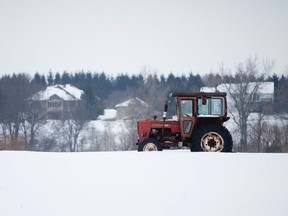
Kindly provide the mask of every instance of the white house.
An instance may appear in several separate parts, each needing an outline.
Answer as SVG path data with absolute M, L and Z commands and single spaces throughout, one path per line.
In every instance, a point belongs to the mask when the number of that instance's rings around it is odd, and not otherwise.
M 41 114 L 44 118 L 51 119 L 61 119 L 66 118 L 73 112 L 75 112 L 78 104 L 81 100 L 81 98 L 84 93 L 83 91 L 70 84 L 64 85 L 56 85 L 47 87 L 45 90 L 38 92 L 31 97 L 32 103 L 34 108 L 36 107 L 41 110 Z

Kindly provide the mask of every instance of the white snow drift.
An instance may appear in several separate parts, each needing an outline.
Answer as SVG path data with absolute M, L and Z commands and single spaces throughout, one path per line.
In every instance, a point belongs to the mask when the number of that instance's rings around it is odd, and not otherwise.
M 183 216 L 200 215 L 209 216 L 213 215 L 230 216 L 256 215 L 267 216 L 283 216 L 288 215 L 287 201 L 288 197 L 288 172 L 287 168 L 288 160 L 288 154 L 201 153 L 192 153 L 188 151 L 177 150 L 147 153 L 129 152 L 68 153 L 11 152 L 0 152 L 0 215 L 7 216 L 61 216 L 65 215 L 74 216 L 117 215 L 134 216 L 161 215 L 170 216 L 179 215 Z

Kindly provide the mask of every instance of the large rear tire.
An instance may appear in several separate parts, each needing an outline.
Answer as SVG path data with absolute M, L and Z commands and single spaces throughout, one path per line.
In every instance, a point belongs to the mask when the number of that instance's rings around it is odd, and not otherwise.
M 162 147 L 159 141 L 155 139 L 151 138 L 149 138 L 145 140 L 140 143 L 138 147 L 138 151 L 162 151 Z
M 192 143 L 191 147 L 191 151 L 197 151 L 218 152 L 232 152 L 233 144 L 232 136 L 231 135 L 229 131 L 223 126 L 219 124 L 206 124 L 208 125 L 203 125 L 203 126 L 196 130 L 192 137 L 191 141 Z

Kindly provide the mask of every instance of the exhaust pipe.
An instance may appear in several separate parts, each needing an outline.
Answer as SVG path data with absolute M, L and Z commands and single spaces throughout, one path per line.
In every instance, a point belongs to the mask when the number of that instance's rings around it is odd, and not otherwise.
M 168 108 L 168 102 L 167 100 L 164 106 L 163 117 L 163 121 L 166 121 Z

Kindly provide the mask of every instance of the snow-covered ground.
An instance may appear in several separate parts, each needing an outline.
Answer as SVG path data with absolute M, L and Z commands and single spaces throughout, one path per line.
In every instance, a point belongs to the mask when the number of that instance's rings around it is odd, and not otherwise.
M 99 120 L 115 120 L 116 118 L 117 111 L 114 109 L 104 109 L 104 114 L 99 116 L 98 119 Z
M 0 152 L 0 215 L 7 216 L 78 216 L 113 215 L 133 216 L 186 215 L 209 216 L 213 215 L 230 216 L 256 215 L 267 216 L 288 216 L 288 208 L 287 204 L 288 196 L 288 154 L 205 153 L 192 153 L 188 150 L 172 150 L 160 152 L 139 153 L 134 151 L 126 152 L 66 153 L 14 152 L 4 151 Z

